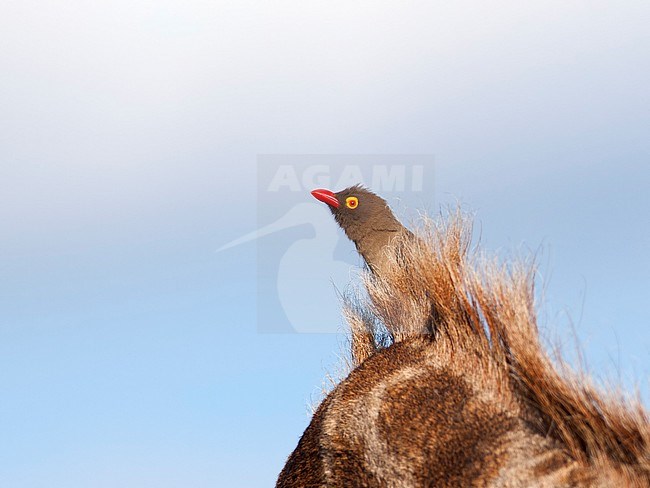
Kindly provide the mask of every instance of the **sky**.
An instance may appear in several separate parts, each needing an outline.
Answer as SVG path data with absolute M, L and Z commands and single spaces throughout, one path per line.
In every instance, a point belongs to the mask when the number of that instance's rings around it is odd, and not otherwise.
M 0 485 L 11 487 L 270 487 L 307 424 L 329 375 L 337 376 L 346 345 L 333 281 L 314 294 L 306 284 L 328 280 L 327 260 L 310 259 L 281 281 L 274 273 L 290 245 L 322 250 L 318 229 L 337 234 L 337 268 L 355 276 L 353 247 L 314 203 L 297 225 L 221 250 L 302 201 L 312 203 L 305 181 L 291 199 L 274 197 L 259 184 L 260 155 L 277 155 L 288 162 L 296 155 L 328 155 L 336 172 L 342 155 L 372 156 L 428 154 L 427 191 L 387 197 L 401 217 L 418 208 L 433 212 L 457 202 L 474 214 L 483 248 L 505 259 L 532 252 L 540 264 L 540 327 L 570 349 L 577 339 L 593 377 L 613 380 L 650 398 L 650 218 L 650 5 L 647 1 L 445 2 L 366 2 L 48 1 L 5 1 L 0 9 L 0 401 Z M 336 325 L 320 333 L 278 322 L 280 280 L 284 290 Z

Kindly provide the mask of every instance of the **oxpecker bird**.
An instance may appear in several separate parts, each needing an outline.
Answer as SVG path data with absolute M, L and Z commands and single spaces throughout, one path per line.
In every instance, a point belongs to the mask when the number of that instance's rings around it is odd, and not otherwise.
M 335 193 L 326 189 L 316 189 L 311 192 L 314 197 L 328 205 L 336 221 L 346 234 L 349 239 L 353 241 L 358 251 L 372 272 L 380 274 L 387 260 L 387 253 L 396 251 L 394 241 L 404 235 L 412 236 L 411 232 L 406 229 L 395 217 L 385 200 L 360 185 L 356 185 Z

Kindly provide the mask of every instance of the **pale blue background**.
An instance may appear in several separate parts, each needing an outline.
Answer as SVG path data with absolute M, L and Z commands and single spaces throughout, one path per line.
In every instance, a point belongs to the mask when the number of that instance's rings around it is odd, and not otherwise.
M 595 374 L 640 384 L 647 397 L 650 343 L 650 218 L 650 5 L 647 1 L 447 2 L 355 2 L 69 1 L 7 1 L 0 10 L 0 487 L 269 487 L 309 420 L 307 404 L 317 399 L 327 371 L 335 373 L 344 339 L 334 334 L 257 334 L 255 249 L 262 241 L 221 254 L 214 249 L 256 228 L 255 160 L 259 153 L 423 153 L 437 156 L 435 194 L 423 204 L 431 208 L 460 199 L 477 212 L 485 245 L 506 256 L 514 249 L 541 249 L 546 305 L 543 321 L 565 338 L 571 322 Z

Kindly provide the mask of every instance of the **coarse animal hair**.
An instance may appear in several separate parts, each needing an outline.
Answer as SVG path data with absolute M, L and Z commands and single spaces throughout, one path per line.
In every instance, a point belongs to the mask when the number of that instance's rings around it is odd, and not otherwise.
M 503 262 L 483 255 L 471 245 L 472 221 L 458 209 L 437 220 L 423 218 L 424 226 L 386 251 L 386 266 L 381 274 L 364 273 L 362 293 L 347 294 L 343 311 L 350 328 L 350 375 L 325 398 L 280 476 L 279 486 L 650 486 L 650 422 L 641 401 L 615 390 L 606 393 L 598 389 L 586 374 L 574 372 L 561 358 L 553 361 L 540 340 L 537 323 L 534 286 L 535 264 L 532 260 Z M 400 403 L 412 408 L 425 410 L 401 413 Z M 378 433 L 387 432 L 385 440 Z
M 535 263 L 511 262 L 504 264 L 477 254 L 470 249 L 472 224 L 468 217 L 458 210 L 439 222 L 427 219 L 417 238 L 399 247 L 400 253 L 387 253 L 387 259 L 392 261 L 389 273 L 382 275 L 365 274 L 363 281 L 368 295 L 367 301 L 348 299 L 344 312 L 350 326 L 351 357 L 354 368 L 377 351 L 417 334 L 427 334 L 442 347 L 455 351 L 457 355 L 478 354 L 485 371 L 496 368 L 499 380 L 537 414 L 539 432 L 557 440 L 575 460 L 599 470 L 614 471 L 630 484 L 642 480 L 650 485 L 650 430 L 647 413 L 639 400 L 631 400 L 621 392 L 607 394 L 598 390 L 584 374 L 575 373 L 559 358 L 553 363 L 540 341 L 534 301 Z

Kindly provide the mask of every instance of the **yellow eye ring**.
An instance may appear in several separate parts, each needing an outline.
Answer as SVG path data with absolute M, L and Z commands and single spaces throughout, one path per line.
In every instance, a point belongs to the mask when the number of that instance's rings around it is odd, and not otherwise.
M 358 205 L 358 198 L 353 196 L 346 198 L 346 206 L 351 209 L 355 209 Z

